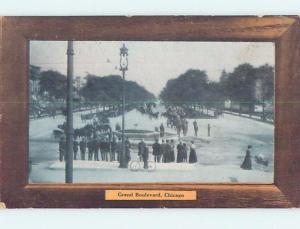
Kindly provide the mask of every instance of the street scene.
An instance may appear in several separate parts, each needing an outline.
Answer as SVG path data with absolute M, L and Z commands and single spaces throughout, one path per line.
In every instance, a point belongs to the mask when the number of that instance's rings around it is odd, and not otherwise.
M 99 183 L 134 182 L 192 182 L 221 183 L 226 182 L 273 183 L 274 159 L 274 66 L 275 57 L 274 44 L 270 42 L 183 42 L 93 41 L 30 41 L 29 91 L 29 183 Z

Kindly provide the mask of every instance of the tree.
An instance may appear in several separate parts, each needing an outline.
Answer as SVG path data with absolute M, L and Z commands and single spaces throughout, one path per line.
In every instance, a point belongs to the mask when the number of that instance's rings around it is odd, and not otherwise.
M 115 75 L 104 76 L 102 77 L 94 75 L 89 74 L 86 78 L 87 80 L 86 85 L 81 89 L 80 93 L 87 101 L 94 102 L 97 104 L 102 103 L 120 103 L 122 100 L 122 94 L 123 80 L 121 76 Z M 143 102 L 147 100 L 151 100 L 154 99 L 154 95 L 146 90 L 145 88 L 132 81 L 125 81 L 125 97 L 126 101 L 135 102 Z
M 56 71 L 48 70 L 50 71 L 45 71 L 41 73 L 40 82 L 39 80 L 40 88 L 39 93 L 42 94 L 44 94 L 44 92 L 47 92 L 51 98 L 60 99 L 64 99 L 66 96 L 66 76 Z
M 35 81 L 39 79 L 41 75 L 41 68 L 37 66 L 33 65 L 30 65 L 29 68 L 29 79 Z
M 208 83 L 208 78 L 206 72 L 204 71 L 193 69 L 189 69 L 184 73 L 179 76 L 175 79 L 168 80 L 167 84 L 163 89 L 160 94 L 160 98 L 166 102 L 174 103 L 181 102 L 179 103 L 196 102 L 202 102 L 206 101 L 207 97 Z
M 274 68 L 271 66 L 267 64 L 261 66 L 256 69 L 256 78 L 258 83 L 256 85 L 256 99 L 261 102 L 266 101 L 264 100 L 269 100 L 273 99 L 274 93 Z
M 255 68 L 251 65 L 247 63 L 239 65 L 235 68 L 233 72 L 228 74 L 227 80 L 224 81 L 225 89 L 225 93 L 231 100 L 236 102 L 240 104 L 240 107 L 245 106 L 249 107 L 249 111 L 253 111 L 254 109 L 254 104 L 256 100 L 255 97 L 255 90 L 256 74 Z
M 262 66 L 261 66 L 256 69 L 256 76 L 257 80 L 256 82 L 255 93 L 257 101 L 261 103 L 262 105 L 262 119 L 265 120 L 265 104 L 266 100 L 272 100 L 274 95 L 274 68 L 271 66 L 266 64 Z

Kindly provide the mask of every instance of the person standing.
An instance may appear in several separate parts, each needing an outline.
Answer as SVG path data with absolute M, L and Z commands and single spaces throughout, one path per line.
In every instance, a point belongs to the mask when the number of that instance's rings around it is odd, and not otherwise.
M 170 144 L 171 148 L 170 157 L 170 162 L 175 162 L 175 143 L 173 139 L 171 139 L 171 143 Z
M 64 136 L 63 135 L 60 139 L 59 144 L 59 159 L 61 162 L 65 159 L 66 147 L 66 141 Z
M 243 162 L 241 166 L 240 167 L 245 170 L 252 170 L 252 164 L 251 155 L 251 151 L 250 151 L 252 147 L 251 145 L 248 145 L 246 152 L 246 154 Z
M 210 137 L 210 133 L 211 127 L 209 123 L 208 124 L 208 130 L 207 128 L 208 132 L 208 137 Z
M 167 138 L 166 143 L 166 151 L 164 157 L 164 163 L 169 163 L 171 160 L 170 161 L 171 157 L 171 149 L 172 151 L 171 146 L 169 141 Z
M 98 139 L 94 139 L 94 159 L 95 161 L 99 161 L 99 157 L 100 145 L 100 140 Z
M 79 144 L 81 155 L 81 160 L 85 160 L 85 156 L 87 144 L 84 137 L 83 136 Z
M 196 163 L 197 161 L 197 157 L 195 149 L 195 146 L 193 141 L 191 141 L 190 149 L 189 162 L 190 163 Z
M 119 138 L 116 146 L 117 158 L 118 162 L 120 162 L 122 151 L 122 140 L 123 139 Z
M 166 150 L 166 144 L 164 139 L 162 139 L 162 142 L 160 146 L 161 160 L 161 162 L 165 162 Z
M 110 160 L 113 161 L 117 160 L 116 159 L 115 157 L 117 145 L 115 137 L 113 137 L 111 143 L 111 147 L 110 145 L 111 149 Z
M 145 148 L 144 146 L 142 157 L 144 165 L 144 169 L 148 169 L 148 163 L 149 153 L 149 149 L 145 144 Z
M 87 145 L 88 151 L 88 160 L 92 160 L 94 148 L 94 143 L 92 139 L 88 139 Z
M 163 125 L 163 123 L 161 123 L 160 128 L 160 137 L 163 138 L 164 136 L 165 129 Z
M 184 143 L 183 146 L 183 162 L 187 162 L 187 159 L 188 155 L 187 157 L 188 153 L 188 149 L 186 143 Z
M 138 144 L 138 155 L 140 159 L 141 160 L 142 160 L 143 152 L 144 154 L 145 146 L 146 146 L 144 141 L 142 138 L 141 140 Z
M 161 159 L 161 146 L 158 141 L 158 139 L 155 139 L 155 142 L 152 146 L 154 158 L 154 161 L 159 163 Z
M 73 148 L 74 160 L 77 160 L 77 156 L 79 145 L 78 140 L 77 142 L 74 138 L 73 144 Z
M 128 139 L 126 139 L 125 144 L 125 157 L 126 169 L 128 166 L 128 164 L 131 159 L 130 151 L 131 145 Z
M 181 126 L 182 122 L 180 121 L 178 121 L 177 125 L 176 123 L 176 127 L 178 138 L 179 141 L 180 139 L 180 137 L 182 129 L 182 124 Z
M 198 134 L 198 125 L 196 120 L 195 119 L 193 123 L 194 129 L 194 131 L 196 138 Z
M 121 127 L 119 123 L 116 123 L 115 128 L 116 131 L 121 131 Z
M 182 163 L 183 162 L 184 154 L 183 156 L 184 151 L 183 153 L 183 146 L 181 141 L 177 146 L 177 163 Z

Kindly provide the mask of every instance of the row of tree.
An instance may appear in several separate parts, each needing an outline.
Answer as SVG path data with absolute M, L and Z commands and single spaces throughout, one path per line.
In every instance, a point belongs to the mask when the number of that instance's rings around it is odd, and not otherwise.
M 194 69 L 190 69 L 176 78 L 169 80 L 161 92 L 160 97 L 164 102 L 173 103 L 199 103 L 211 106 L 223 104 L 225 100 L 230 100 L 241 105 L 248 106 L 250 110 L 254 110 L 254 104 L 259 103 L 263 103 L 268 100 L 272 100 L 274 95 L 274 68 L 268 64 L 257 67 L 255 67 L 247 63 L 245 63 L 238 66 L 231 72 L 223 71 L 218 82 L 208 80 L 208 77 L 205 71 Z
M 121 76 L 115 75 L 103 76 L 99 76 L 88 74 L 86 77 L 86 83 L 82 87 L 78 88 L 74 87 L 75 92 L 82 98 L 84 99 L 84 102 L 99 103 L 120 103 L 122 100 L 122 92 L 123 80 Z M 46 94 L 50 100 L 62 99 L 66 99 L 66 84 L 67 86 L 66 76 L 56 71 L 51 70 L 45 71 L 41 71 L 40 67 L 30 65 L 29 74 L 30 79 L 38 84 L 38 89 L 37 94 L 41 96 Z M 135 102 L 141 102 L 154 99 L 154 95 L 148 91 L 143 87 L 132 81 L 125 81 L 125 97 L 127 101 Z

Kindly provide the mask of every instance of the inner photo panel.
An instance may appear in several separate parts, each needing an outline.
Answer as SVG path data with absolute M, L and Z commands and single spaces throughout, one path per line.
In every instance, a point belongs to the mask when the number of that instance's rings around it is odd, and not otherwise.
M 29 153 L 29 183 L 66 183 L 66 173 L 72 173 L 74 183 L 113 183 L 128 182 L 137 183 L 177 182 L 213 183 L 217 182 L 262 183 L 273 183 L 274 169 L 274 89 L 275 47 L 273 42 L 225 42 L 113 41 L 73 41 L 73 65 L 72 100 L 67 100 L 68 41 L 30 41 L 29 92 Z M 67 105 L 72 102 L 73 130 L 69 131 L 67 127 Z M 66 161 L 71 153 L 73 169 L 66 172 Z M 68 134 L 72 134 L 72 147 L 67 147 L 69 139 Z

